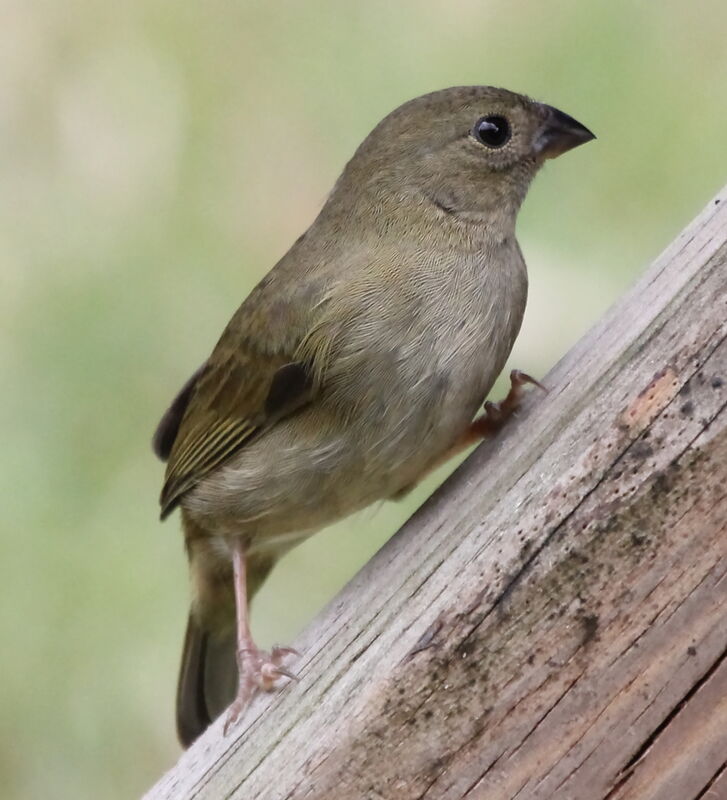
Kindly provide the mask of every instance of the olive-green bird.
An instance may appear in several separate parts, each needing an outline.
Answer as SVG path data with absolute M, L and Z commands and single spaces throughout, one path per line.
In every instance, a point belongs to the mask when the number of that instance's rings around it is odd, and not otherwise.
M 472 420 L 506 362 L 521 324 L 527 295 L 526 267 L 515 236 L 516 215 L 533 178 L 543 162 L 595 137 L 567 114 L 518 94 L 484 85 L 444 89 L 409 101 L 389 114 L 369 134 L 349 161 L 315 221 L 240 305 L 206 363 L 186 383 L 157 427 L 153 448 L 167 464 L 161 502 L 163 518 L 180 505 L 193 589 L 177 697 L 177 728 L 186 747 L 231 703 L 226 726 L 233 723 L 256 690 L 271 688 L 288 673 L 283 661 L 294 652 L 286 647 L 264 653 L 253 642 L 248 621 L 248 602 L 282 554 L 313 532 L 377 500 L 400 496 L 443 459 L 496 428 L 518 404 L 522 385 L 534 380 L 514 371 L 511 392 L 501 405 L 488 404 L 482 417 Z

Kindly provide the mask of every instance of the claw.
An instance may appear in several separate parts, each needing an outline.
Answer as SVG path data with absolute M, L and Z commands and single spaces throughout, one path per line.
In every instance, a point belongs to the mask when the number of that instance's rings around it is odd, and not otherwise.
M 493 435 L 502 428 L 510 417 L 516 416 L 521 405 L 524 392 L 523 387 L 527 384 L 532 384 L 544 392 L 548 392 L 547 388 L 533 377 L 517 369 L 513 369 L 510 374 L 510 389 L 506 397 L 500 402 L 487 401 L 484 405 L 484 414 L 473 423 L 468 436 L 484 437 Z
M 224 724 L 223 731 L 223 736 L 227 736 L 230 729 L 234 724 L 237 720 L 242 709 L 231 706 Z
M 284 658 L 290 655 L 300 655 L 294 648 L 282 646 L 274 646 L 270 653 L 259 649 L 250 641 L 238 650 L 238 669 L 239 679 L 237 695 L 229 709 L 224 728 L 225 736 L 239 718 L 257 691 L 270 691 L 276 688 L 276 681 L 282 678 L 287 678 L 295 681 L 299 680 L 298 676 L 281 664 Z
M 285 677 L 295 681 L 299 680 L 299 677 L 286 668 L 278 665 L 270 661 L 260 665 L 259 670 L 259 674 L 257 682 L 261 689 L 268 691 L 273 688 L 276 680 L 281 677 Z
M 276 677 L 286 677 L 291 680 L 298 681 L 300 680 L 298 675 L 283 667 L 277 666 L 275 669 Z
M 532 384 L 547 394 L 549 391 L 542 383 L 528 374 L 517 369 L 513 369 L 510 374 L 511 385 L 520 386 L 527 384 Z
M 273 645 L 271 652 L 271 660 L 274 662 L 289 655 L 300 657 L 300 652 L 293 648 L 288 646 L 283 646 Z
M 223 729 L 223 735 L 226 736 L 229 730 L 239 718 L 252 696 L 252 693 L 247 692 L 247 697 L 241 693 L 239 693 L 229 708 Z

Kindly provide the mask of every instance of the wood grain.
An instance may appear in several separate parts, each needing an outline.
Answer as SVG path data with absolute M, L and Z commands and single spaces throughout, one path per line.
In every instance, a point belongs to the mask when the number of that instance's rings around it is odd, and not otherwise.
M 295 645 L 304 655 L 297 666 L 301 680 L 278 695 L 259 697 L 228 739 L 214 726 L 145 797 L 373 800 L 475 800 L 724 800 L 727 792 L 727 193 L 723 191 L 650 268 L 643 278 L 548 375 L 549 396 L 532 398 L 528 410 L 496 439 L 481 446 L 387 544 L 310 626 Z

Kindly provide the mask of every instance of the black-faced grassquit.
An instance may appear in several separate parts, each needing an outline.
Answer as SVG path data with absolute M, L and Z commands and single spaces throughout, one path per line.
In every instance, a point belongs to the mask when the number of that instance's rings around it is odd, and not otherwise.
M 511 392 L 501 406 L 489 405 L 481 419 L 472 421 L 505 363 L 521 325 L 527 294 L 527 269 L 515 236 L 516 217 L 531 181 L 544 161 L 594 138 L 588 129 L 562 112 L 518 94 L 482 85 L 444 89 L 409 101 L 385 117 L 363 141 L 343 171 L 316 220 L 249 295 L 231 319 L 206 363 L 188 381 L 163 417 L 154 439 L 155 451 L 168 463 L 161 498 L 163 518 L 179 505 L 194 590 L 178 688 L 177 719 L 181 742 L 186 746 L 231 702 L 227 725 L 236 719 L 256 689 L 268 689 L 289 672 L 283 663 L 293 652 L 285 647 L 265 653 L 255 646 L 248 623 L 247 603 L 282 554 L 313 532 L 375 501 L 402 495 L 439 461 L 497 427 L 517 405 L 522 385 L 532 379 L 514 371 Z

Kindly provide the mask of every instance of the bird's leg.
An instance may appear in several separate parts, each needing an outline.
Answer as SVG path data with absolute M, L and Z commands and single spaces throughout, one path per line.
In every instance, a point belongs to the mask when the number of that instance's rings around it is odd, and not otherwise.
M 461 449 L 479 440 L 493 435 L 499 431 L 510 418 L 517 412 L 521 405 L 526 385 L 530 384 L 535 386 L 547 393 L 547 389 L 538 381 L 529 375 L 519 370 L 512 370 L 510 374 L 510 389 L 506 397 L 498 403 L 488 401 L 484 405 L 484 413 L 474 421 L 465 433 L 467 443 L 462 445 Z
M 276 646 L 269 652 L 259 649 L 253 640 L 249 622 L 245 546 L 242 538 L 235 538 L 233 546 L 233 566 L 237 629 L 237 650 L 238 684 L 237 694 L 229 709 L 224 728 L 225 735 L 259 689 L 267 691 L 275 688 L 275 681 L 283 676 L 297 681 L 297 676 L 281 665 L 287 655 L 299 655 L 293 648 Z
M 519 370 L 512 370 L 510 374 L 511 387 L 506 397 L 498 403 L 488 402 L 484 404 L 485 413 L 473 421 L 448 450 L 439 456 L 418 478 L 415 482 L 407 486 L 392 496 L 394 500 L 400 499 L 437 468 L 467 448 L 483 439 L 494 435 L 502 428 L 509 418 L 516 413 L 522 402 L 525 384 L 533 384 L 545 392 L 548 390 L 540 382 Z
M 548 391 L 541 383 L 526 373 L 516 369 L 511 371 L 510 376 L 511 385 L 507 395 L 502 401 L 496 403 L 488 401 L 484 403 L 484 413 L 474 420 L 454 444 L 437 463 L 437 466 L 483 438 L 488 438 L 497 433 L 518 410 L 522 403 L 526 385 L 531 384 L 546 392 Z

